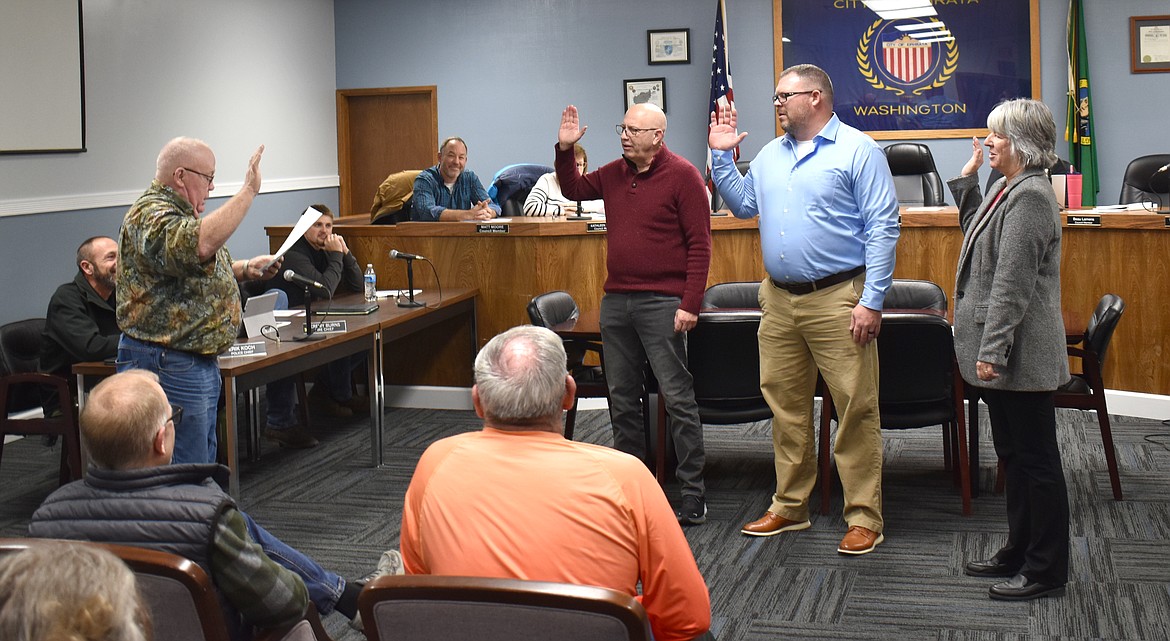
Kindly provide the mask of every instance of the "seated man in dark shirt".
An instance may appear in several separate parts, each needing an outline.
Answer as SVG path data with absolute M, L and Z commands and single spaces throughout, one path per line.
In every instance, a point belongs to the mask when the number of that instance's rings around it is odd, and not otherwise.
M 320 217 L 288 251 L 284 256 L 283 268 L 324 285 L 324 289 L 311 288 L 313 299 L 326 299 L 343 292 L 362 292 L 364 288 L 362 269 L 341 236 L 333 233 L 333 213 L 325 204 L 315 204 L 310 207 L 321 213 Z M 366 356 L 363 352 L 334 361 L 321 368 L 310 393 L 310 398 L 330 415 L 342 418 L 369 412 L 369 397 L 352 395 L 352 370 L 365 362 Z M 289 379 L 268 386 L 268 426 L 265 430 L 266 437 L 286 447 L 311 447 L 317 441 L 302 428 L 295 427 L 293 381 Z M 305 301 L 305 287 L 277 278 L 272 286 L 282 289 L 287 295 L 290 308 L 303 305 Z
M 99 361 L 115 358 L 120 332 L 116 320 L 115 282 L 118 256 L 118 244 L 114 239 L 104 236 L 90 237 L 80 245 L 76 255 L 77 273 L 71 282 L 61 285 L 53 295 L 48 306 L 39 359 L 39 370 L 44 373 L 59 375 L 72 381 L 71 366 L 79 362 Z M 56 395 L 45 399 L 45 414 L 58 410 Z

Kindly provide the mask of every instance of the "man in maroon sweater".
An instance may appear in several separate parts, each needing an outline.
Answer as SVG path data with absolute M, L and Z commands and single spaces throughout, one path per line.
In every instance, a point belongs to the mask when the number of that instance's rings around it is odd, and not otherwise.
M 707 278 L 710 259 L 710 209 L 702 177 L 694 165 L 669 151 L 663 140 L 667 125 L 665 114 L 655 105 L 639 104 L 629 108 L 618 130 L 624 156 L 586 175 L 577 174 L 573 146 L 584 134 L 575 105 L 563 110 L 554 165 L 563 193 L 570 200 L 604 199 L 607 222 L 607 277 L 600 318 L 615 448 L 646 460 L 642 422 L 641 391 L 645 384 L 645 363 L 649 361 L 665 402 L 678 461 L 676 474 L 681 486 L 682 502 L 676 514 L 681 524 L 697 524 L 706 521 L 703 474 L 704 456 L 702 430 L 687 362 L 686 334 L 696 323 Z

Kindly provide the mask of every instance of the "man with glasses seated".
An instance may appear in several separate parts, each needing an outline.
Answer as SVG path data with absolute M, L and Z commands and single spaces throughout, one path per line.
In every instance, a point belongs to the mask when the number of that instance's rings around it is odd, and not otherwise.
M 642 391 L 647 383 L 645 365 L 648 360 L 665 403 L 678 462 L 675 474 L 681 485 L 682 502 L 675 515 L 682 524 L 700 524 L 706 520 L 703 437 L 691 376 L 687 368 L 686 333 L 695 326 L 706 284 L 710 259 L 710 202 L 700 173 L 690 162 L 672 153 L 663 142 L 668 120 L 662 110 L 653 104 L 635 104 L 616 128 L 623 150 L 623 157 L 586 174 L 578 174 L 573 148 L 586 131 L 573 104 L 564 109 L 556 147 L 555 168 L 564 195 L 571 200 L 603 199 L 607 218 L 607 275 L 601 307 L 600 322 L 615 448 L 647 460 L 643 422 Z
M 742 527 L 743 534 L 763 537 L 810 527 L 808 501 L 816 479 L 817 466 L 813 422 L 813 396 L 819 369 L 827 383 L 840 418 L 834 449 L 845 497 L 844 518 L 849 529 L 837 548 L 840 554 L 859 555 L 871 552 L 884 540 L 881 496 L 882 444 L 878 406 L 878 335 L 884 298 L 892 281 L 899 212 L 892 176 L 883 152 L 869 136 L 839 121 L 833 110 L 833 87 L 827 73 L 812 65 L 798 65 L 782 71 L 773 98 L 776 115 L 786 134 L 765 145 L 743 178 L 736 169 L 731 151 L 748 135 L 737 131 L 736 109 L 726 104 L 711 114 L 709 136 L 715 185 L 733 213 L 740 218 L 758 217 L 764 264 L 769 276 L 762 281 L 759 296 L 763 313 L 759 334 L 761 390 L 775 416 L 772 425 L 777 487 L 770 506 L 761 518 Z
M 167 142 L 157 158 L 155 180 L 124 216 L 119 241 L 117 322 L 123 333 L 118 346 L 117 370 L 146 369 L 156 373 L 169 398 L 185 408 L 187 421 L 176 433 L 175 463 L 208 463 L 217 460 L 216 416 L 221 383 L 217 359 L 237 338 L 241 317 L 241 301 L 237 281 L 273 278 L 281 264 L 269 254 L 235 262 L 224 245 L 245 217 L 261 186 L 260 163 L 263 145 L 252 155 L 241 190 L 216 210 L 203 216 L 206 201 L 214 187 L 215 157 L 207 143 L 182 136 Z
M 154 373 L 138 370 L 113 375 L 95 386 L 80 416 L 80 428 L 93 463 L 84 478 L 55 490 L 34 513 L 28 532 L 35 537 L 80 540 L 138 546 L 178 554 L 199 565 L 212 580 L 221 596 L 228 625 L 242 632 L 251 627 L 267 628 L 288 625 L 303 617 L 310 599 L 323 617 L 336 609 L 351 620 L 357 618 L 357 597 L 363 584 L 375 576 L 403 572 L 398 551 L 384 552 L 376 570 L 362 581 L 348 582 L 276 538 L 241 511 L 221 487 L 229 475 L 226 467 L 216 464 L 170 464 L 177 432 L 184 420 L 184 409 L 170 404 Z
M 468 152 L 466 143 L 460 137 L 450 137 L 441 143 L 438 154 L 438 164 L 420 172 L 415 179 L 412 201 L 412 221 L 448 221 L 487 220 L 499 217 L 501 210 L 500 205 L 492 202 L 477 175 L 466 167 Z

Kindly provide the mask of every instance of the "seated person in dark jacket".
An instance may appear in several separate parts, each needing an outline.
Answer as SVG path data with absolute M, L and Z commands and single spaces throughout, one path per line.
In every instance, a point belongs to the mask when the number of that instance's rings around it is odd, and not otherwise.
M 499 216 L 501 211 L 500 205 L 492 202 L 476 174 L 470 170 L 466 170 L 467 154 L 467 145 L 461 138 L 453 137 L 443 140 L 438 153 L 438 164 L 422 171 L 414 181 L 412 221 L 450 221 L 489 220 Z
M 88 238 L 79 246 L 76 256 L 78 271 L 73 280 L 60 286 L 53 295 L 48 306 L 39 359 L 39 370 L 44 373 L 56 374 L 73 382 L 72 365 L 79 362 L 99 361 L 115 358 L 120 332 L 116 320 L 116 304 L 115 283 L 118 255 L 118 244 L 114 239 L 102 236 Z M 50 413 L 58 409 L 56 394 L 45 398 L 45 413 Z
M 354 620 L 361 583 L 347 582 L 257 525 L 219 486 L 229 475 L 226 467 L 216 464 L 171 464 L 176 424 L 181 423 L 182 409 L 170 404 L 154 373 L 143 370 L 130 370 L 111 376 L 95 386 L 80 417 L 81 430 L 93 463 L 83 479 L 59 488 L 35 511 L 29 529 L 30 536 L 134 545 L 179 554 L 201 566 L 214 583 L 222 599 L 229 626 L 237 629 L 237 638 L 248 638 L 251 626 L 263 628 L 288 625 L 303 617 L 310 599 L 323 616 L 335 610 Z M 373 576 L 401 572 L 401 558 L 395 550 L 385 552 Z
M 333 213 L 325 204 L 315 204 L 310 207 L 321 213 L 320 217 L 288 251 L 284 256 L 283 268 L 324 285 L 324 289 L 309 288 L 313 299 L 327 299 L 337 294 L 348 292 L 362 292 L 364 288 L 363 272 L 342 236 L 333 233 Z M 352 391 L 352 370 L 365 363 L 366 353 L 362 352 L 332 362 L 322 367 L 310 392 L 310 398 L 332 416 L 343 418 L 369 412 L 369 397 L 355 396 Z M 281 433 L 285 426 L 295 424 L 293 388 L 290 384 L 286 395 L 281 389 L 274 400 L 271 387 L 268 392 L 269 409 L 266 436 L 288 447 L 305 447 L 291 442 L 297 435 L 290 432 Z M 287 293 L 290 308 L 302 306 L 305 301 L 305 287 L 279 278 L 273 281 L 274 285 Z M 274 414 L 286 412 L 284 420 Z

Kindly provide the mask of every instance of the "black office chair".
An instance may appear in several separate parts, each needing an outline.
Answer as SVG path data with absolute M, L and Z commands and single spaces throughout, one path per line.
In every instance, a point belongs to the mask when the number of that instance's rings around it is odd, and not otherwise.
M 476 639 L 480 641 L 531 641 L 553 639 L 568 641 L 645 641 L 651 638 L 648 616 L 638 601 L 628 594 L 602 587 L 501 578 L 416 575 L 380 576 L 364 588 L 359 597 L 359 605 L 366 636 L 372 641 L 432 641 L 458 639 Z
M 411 220 L 413 182 L 421 170 L 406 170 L 390 174 L 378 188 L 371 209 L 371 224 L 394 224 Z
M 956 362 L 952 329 L 946 317 L 946 296 L 938 285 L 925 281 L 895 279 L 886 297 L 880 334 L 877 340 L 879 355 L 879 408 L 882 429 L 910 429 L 942 424 L 944 467 L 952 471 L 953 483 L 961 488 L 962 514 L 971 515 L 971 491 L 964 408 L 964 385 Z M 821 388 L 823 405 L 820 429 L 821 513 L 828 513 L 831 476 L 828 445 L 830 420 L 835 417 L 831 394 L 822 381 Z
M 501 206 L 501 216 L 508 217 L 516 217 L 523 216 L 523 204 L 529 193 L 536 182 L 542 175 L 553 172 L 553 168 L 546 165 L 526 163 L 507 166 L 497 172 L 488 191 L 489 195 L 493 201 Z
M 1065 175 L 1072 173 L 1073 169 L 1070 163 L 1058 157 L 1057 161 L 1050 166 L 1047 172 L 1049 176 L 1056 175 Z M 984 192 L 986 193 L 997 180 L 1004 176 L 998 169 L 992 168 L 987 181 Z
M 0 458 L 3 453 L 3 442 L 6 435 L 44 435 L 60 437 L 62 445 L 59 479 L 61 485 L 82 477 L 83 470 L 77 414 L 68 380 L 62 377 L 38 372 L 39 356 L 45 319 L 38 318 L 9 323 L 0 327 Z M 60 416 L 50 417 L 14 418 L 11 414 L 41 407 L 42 395 L 47 391 L 55 395 Z
M 717 189 L 712 191 L 712 200 L 711 207 L 713 212 L 728 208 L 727 207 L 725 202 L 719 193 Z M 747 173 L 750 167 L 750 160 L 738 160 L 736 164 L 737 169 L 742 176 L 746 176 Z
M 577 402 L 579 398 L 608 398 L 608 387 L 605 379 L 603 366 L 586 365 L 584 361 L 587 354 L 592 353 L 602 360 L 602 349 L 599 343 L 589 341 L 565 339 L 564 344 L 568 358 L 568 369 L 577 384 L 577 394 L 572 407 L 567 414 L 564 434 L 567 439 L 572 439 L 577 411 Z M 567 291 L 553 291 L 534 297 L 527 306 L 527 312 L 532 325 L 553 329 L 558 325 L 579 317 L 579 309 L 575 301 Z
M 1113 495 L 1119 502 L 1123 497 L 1105 394 L 1102 370 L 1108 348 L 1117 325 L 1125 309 L 1125 301 L 1115 294 L 1106 294 L 1101 298 L 1092 315 L 1082 341 L 1067 347 L 1068 355 L 1081 359 L 1081 371 L 1073 373 L 1069 381 L 1056 391 L 1055 407 L 1096 411 Z
M 1158 170 L 1170 163 L 1170 154 L 1153 154 L 1139 157 L 1131 161 L 1125 170 L 1119 204 L 1154 202 L 1161 206 L 1170 205 L 1170 170 L 1159 172 Z
M 940 206 L 945 204 L 942 180 L 937 171 L 930 149 L 927 145 L 918 143 L 895 143 L 884 148 L 888 163 L 894 178 L 895 188 L 900 205 L 909 206 Z
M 705 291 L 701 306 L 703 310 L 728 309 L 759 309 L 759 295 L 760 282 L 753 281 L 733 282 L 719 283 L 711 286 Z

